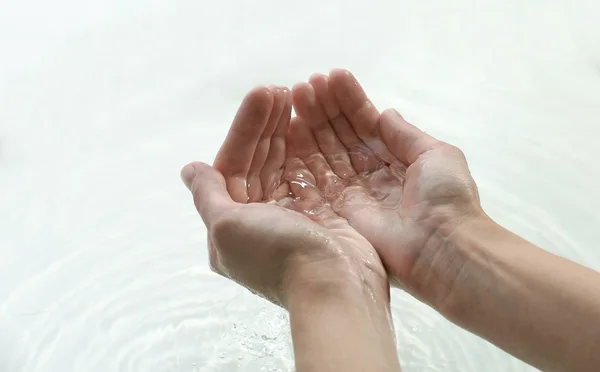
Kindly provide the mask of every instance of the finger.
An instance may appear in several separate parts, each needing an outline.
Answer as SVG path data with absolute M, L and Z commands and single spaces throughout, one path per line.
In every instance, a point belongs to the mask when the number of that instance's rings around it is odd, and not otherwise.
M 292 96 L 290 91 L 286 89 L 285 100 L 283 110 L 276 127 L 271 137 L 268 156 L 260 172 L 260 178 L 263 191 L 263 200 L 270 200 L 274 198 L 276 191 L 280 185 L 286 156 L 286 135 L 288 131 L 292 107 Z M 282 195 L 279 192 L 277 196 Z
M 441 144 L 442 143 L 406 121 L 396 110 L 388 109 L 381 114 L 380 123 L 380 128 L 383 141 L 393 154 L 396 157 L 402 162 L 408 165 L 414 163 L 421 154 Z
M 309 80 L 314 89 L 317 98 L 325 112 L 329 120 L 331 126 L 341 143 L 346 147 L 354 169 L 358 173 L 369 171 L 373 171 L 380 168 L 382 163 L 358 136 L 349 121 L 343 114 L 335 98 L 334 93 L 331 88 L 331 83 L 329 77 L 324 75 L 315 75 Z
M 287 181 L 282 179 L 279 183 L 278 181 L 279 186 L 275 187 L 271 198 L 269 198 L 269 201 L 279 201 L 285 198 L 289 198 L 293 197 L 289 184 Z M 283 174 L 280 177 L 283 178 Z
M 317 200 L 321 199 L 321 194 L 318 189 L 316 180 L 312 173 L 308 169 L 304 163 L 297 154 L 296 150 L 292 142 L 295 140 L 289 133 L 286 137 L 286 157 L 284 171 L 283 180 L 288 186 L 292 197 L 304 199 Z M 290 120 L 290 131 L 294 122 L 297 121 L 297 117 Z
M 283 186 L 288 184 L 289 190 L 289 195 L 278 200 L 278 204 L 286 208 L 299 212 L 316 221 L 331 218 L 332 213 L 331 209 L 326 205 L 321 192 L 316 185 L 317 181 L 306 165 L 297 154 L 294 147 L 289 142 L 290 136 L 288 136 L 287 153 L 284 178 L 286 182 Z M 294 118 L 294 122 L 298 118 Z
M 228 134 L 216 157 L 214 164 L 215 168 L 222 173 L 226 180 L 227 188 L 233 200 L 243 203 L 248 202 L 247 185 L 247 177 L 252 161 L 255 150 L 270 116 L 274 102 L 273 93 L 267 87 L 258 87 L 250 91 L 244 99 L 234 119 Z
M 263 189 L 260 176 L 260 173 L 268 156 L 271 142 L 272 136 L 280 121 L 286 102 L 286 96 L 289 94 L 287 89 L 273 86 L 268 89 L 273 93 L 274 101 L 270 116 L 267 123 L 257 144 L 253 156 L 247 179 L 248 181 L 248 202 L 256 202 L 263 199 Z
M 296 117 L 291 121 L 288 133 L 289 144 L 295 152 L 295 154 L 303 163 L 316 181 L 316 186 L 326 198 L 331 197 L 336 197 L 343 188 L 343 182 L 333 171 L 324 156 L 320 151 L 318 146 L 310 130 L 301 117 Z
M 308 124 L 319 148 L 332 169 L 340 178 L 347 179 L 357 174 L 356 173 L 351 163 L 346 147 L 341 143 L 333 129 L 325 112 L 318 101 L 313 85 L 306 83 L 299 83 L 294 86 L 292 91 L 294 107 L 297 115 L 302 118 L 304 122 Z M 315 74 L 311 79 L 316 79 L 318 78 Z
M 185 166 L 181 171 L 181 178 L 192 194 L 194 199 L 194 203 L 206 226 L 210 226 L 223 212 L 237 205 L 231 198 L 227 190 L 224 176 L 214 168 L 206 164 L 199 162 L 194 162 Z
M 348 120 L 358 136 L 363 142 L 383 160 L 391 164 L 395 159 L 386 147 L 381 138 L 379 130 L 379 112 L 369 99 L 361 86 L 356 79 L 349 71 L 340 69 L 335 69 L 330 72 L 331 88 L 343 114 Z

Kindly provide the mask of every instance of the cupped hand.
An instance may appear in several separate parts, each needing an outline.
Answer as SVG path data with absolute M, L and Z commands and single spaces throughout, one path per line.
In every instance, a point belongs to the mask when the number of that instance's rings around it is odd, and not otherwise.
M 212 269 L 285 308 L 291 288 L 315 287 L 320 290 L 337 286 L 360 285 L 367 283 L 371 289 L 388 296 L 388 285 L 386 273 L 372 245 L 322 201 L 312 174 L 293 148 L 286 145 L 286 135 L 290 126 L 291 93 L 287 88 L 273 87 L 259 87 L 251 91 L 245 98 L 232 124 L 228 134 L 215 160 L 214 167 L 198 162 L 189 164 L 182 169 L 182 179 L 193 195 L 195 205 L 208 230 L 209 259 Z M 298 126 L 294 118 L 291 127 Z
M 428 302 L 443 301 L 450 291 L 454 280 L 459 276 L 465 261 L 459 254 L 449 254 L 445 242 L 456 226 L 466 219 L 484 214 L 480 206 L 477 188 L 471 176 L 463 153 L 457 148 L 437 140 L 407 122 L 395 110 L 387 110 L 380 114 L 352 74 L 345 70 L 333 70 L 329 76 L 317 74 L 312 76 L 308 83 L 296 84 L 293 89 L 293 105 L 298 117 L 298 124 L 289 128 L 289 141 L 316 179 L 316 186 L 333 210 L 373 244 L 391 276 L 401 285 Z M 433 276 L 443 276 L 443 285 L 432 286 L 428 283 L 438 280 Z

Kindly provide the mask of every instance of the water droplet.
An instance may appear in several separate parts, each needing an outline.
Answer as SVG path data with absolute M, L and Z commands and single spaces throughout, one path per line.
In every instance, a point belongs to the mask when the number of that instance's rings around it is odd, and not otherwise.
M 225 359 L 225 354 L 226 353 L 222 352 L 219 354 L 219 358 L 223 359 L 224 357 Z

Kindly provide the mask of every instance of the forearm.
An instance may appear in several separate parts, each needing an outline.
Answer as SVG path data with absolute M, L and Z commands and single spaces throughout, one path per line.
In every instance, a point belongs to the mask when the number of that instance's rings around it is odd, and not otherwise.
M 289 310 L 297 372 L 355 371 L 392 372 L 400 371 L 395 345 L 392 322 L 389 310 L 389 299 L 387 286 L 370 286 L 369 281 L 356 275 L 350 275 L 324 283 L 309 279 L 300 281 L 290 288 L 290 296 L 287 306 Z
M 437 277 L 446 279 L 451 285 L 445 295 L 438 297 L 436 306 L 452 321 L 490 341 L 515 356 L 545 371 L 597 371 L 600 366 L 600 274 L 596 272 L 545 251 L 504 229 L 487 218 L 466 221 L 445 239 L 444 255 L 455 264 L 437 265 Z

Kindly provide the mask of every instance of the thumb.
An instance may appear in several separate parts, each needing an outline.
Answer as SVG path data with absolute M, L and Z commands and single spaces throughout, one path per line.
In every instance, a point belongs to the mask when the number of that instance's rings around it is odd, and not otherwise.
M 414 163 L 420 155 L 433 148 L 440 145 L 440 141 L 422 131 L 413 125 L 409 123 L 394 109 L 388 109 L 383 112 L 380 117 L 380 130 L 382 135 L 382 139 L 393 155 L 406 165 Z
M 205 224 L 208 226 L 225 211 L 235 206 L 236 203 L 232 200 L 227 190 L 225 180 L 222 174 L 214 168 L 202 162 L 192 162 L 181 169 L 181 177 L 185 185 L 191 192 L 193 196 L 195 205 Z

